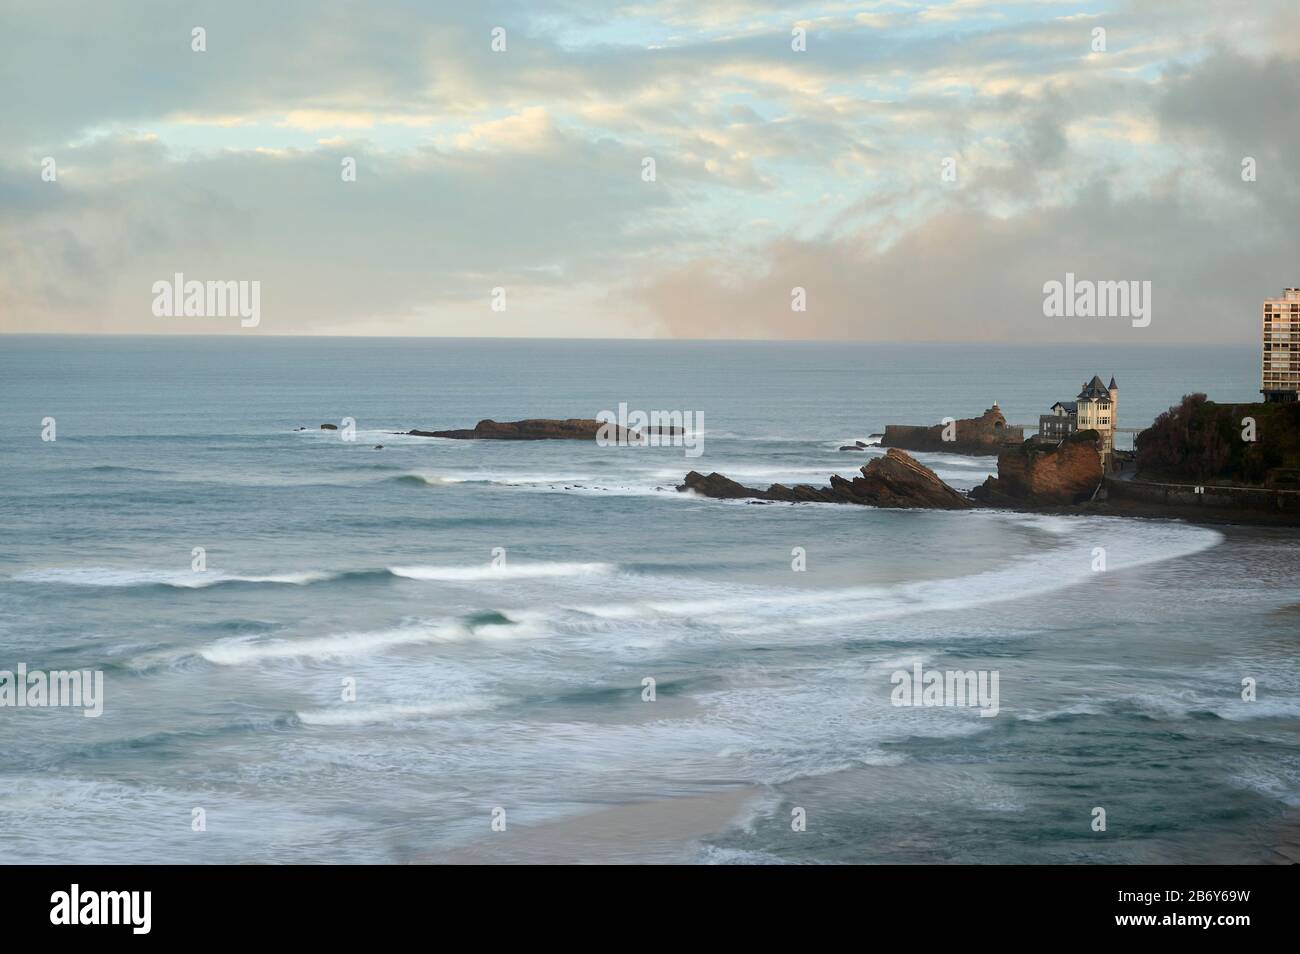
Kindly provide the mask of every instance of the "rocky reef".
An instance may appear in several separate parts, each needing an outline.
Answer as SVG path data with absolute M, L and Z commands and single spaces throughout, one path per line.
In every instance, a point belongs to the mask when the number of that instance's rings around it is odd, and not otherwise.
M 1015 447 L 1004 450 L 998 455 L 998 476 L 989 478 L 971 492 L 971 497 L 983 505 L 1015 507 L 1055 507 L 1087 502 L 1093 495 L 1103 480 L 1103 470 L 1098 450 L 1099 434 L 1092 429 L 1070 435 L 1058 444 L 1041 443 L 1031 439 Z
M 413 429 L 405 433 L 412 436 L 432 437 L 463 440 L 509 440 L 520 441 L 543 440 L 595 440 L 603 428 L 608 439 L 638 444 L 644 436 L 641 432 L 623 428 L 616 424 L 590 419 L 528 419 L 511 422 L 499 422 L 486 419 L 478 422 L 474 428 L 439 431 L 428 431 Z M 660 427 L 646 429 L 662 435 L 681 433 L 681 428 Z
M 726 499 L 753 499 L 767 501 L 844 503 L 895 508 L 964 509 L 973 506 L 968 498 L 942 482 L 936 474 L 902 451 L 891 448 L 887 453 L 861 468 L 861 475 L 849 480 L 834 474 L 830 478 L 830 485 L 825 487 L 772 485 L 765 490 L 746 487 L 716 472 L 707 476 L 691 470 L 677 489 L 682 492 L 691 491 L 704 496 Z
M 968 496 L 946 485 L 935 473 L 898 448 L 889 448 L 885 455 L 869 462 L 852 481 L 833 474 L 828 486 L 774 484 L 765 489 L 747 487 L 717 472 L 706 475 L 691 470 L 676 489 L 719 499 L 750 499 L 764 501 L 845 503 L 894 508 L 962 509 L 978 506 L 1006 507 L 1021 509 L 1054 509 L 1076 505 L 1090 500 L 1103 478 L 1096 431 L 1078 432 L 1058 445 L 1041 444 L 1031 440 L 1002 451 L 998 458 L 998 477 L 990 477 Z
M 1023 428 L 1009 426 L 1000 409 L 995 405 L 976 418 L 958 419 L 947 427 L 941 424 L 932 426 L 888 425 L 880 442 L 881 446 L 913 451 L 940 452 L 985 456 L 997 455 L 1009 445 L 1017 445 L 1024 441 Z M 944 440 L 945 429 L 954 440 Z

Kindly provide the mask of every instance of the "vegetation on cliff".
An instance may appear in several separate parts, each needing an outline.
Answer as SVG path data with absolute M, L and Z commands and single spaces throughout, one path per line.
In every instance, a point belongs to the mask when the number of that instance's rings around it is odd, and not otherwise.
M 1196 393 L 1184 396 L 1179 404 L 1160 414 L 1151 427 L 1136 436 L 1138 477 L 1155 481 L 1293 486 L 1300 471 L 1300 404 L 1220 404 L 1208 401 L 1206 394 Z M 1254 422 L 1252 435 L 1248 418 Z

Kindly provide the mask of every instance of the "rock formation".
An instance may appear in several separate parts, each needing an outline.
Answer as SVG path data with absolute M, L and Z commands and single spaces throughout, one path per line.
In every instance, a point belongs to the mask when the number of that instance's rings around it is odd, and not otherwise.
M 956 420 L 948 431 L 954 440 L 944 440 L 945 425 L 940 424 L 928 427 L 905 425 L 888 425 L 879 445 L 914 451 L 942 452 L 973 455 L 996 455 L 1008 446 L 1020 444 L 1024 439 L 1023 428 L 1009 426 L 999 408 L 994 405 L 977 418 Z
M 595 440 L 602 428 L 608 428 L 606 435 L 612 440 L 638 443 L 642 437 L 638 432 L 622 428 L 616 424 L 609 424 L 593 419 L 529 419 L 511 422 L 496 422 L 487 418 L 478 422 L 473 429 L 463 429 L 440 431 L 426 431 L 413 429 L 405 433 L 414 436 L 467 440 Z M 659 433 L 668 433 L 681 429 L 661 428 Z
M 985 483 L 974 489 L 971 496 L 980 503 L 995 506 L 1063 506 L 1090 500 L 1102 480 L 1103 472 L 1098 446 L 1100 435 L 1093 429 L 1072 434 L 1057 445 L 1047 444 L 1029 440 L 1016 447 L 1005 450 L 998 456 L 998 476 L 986 478 Z
M 818 488 L 807 485 L 787 486 L 775 483 L 765 490 L 746 487 L 718 473 L 703 475 L 694 471 L 688 473 L 678 491 L 693 491 L 704 496 L 728 499 L 750 498 L 769 501 L 847 503 L 881 507 L 912 508 L 964 509 L 973 505 L 964 495 L 946 485 L 931 471 L 900 450 L 890 449 L 885 456 L 875 459 L 861 469 L 861 475 L 849 480 L 834 474 L 830 478 L 830 486 Z

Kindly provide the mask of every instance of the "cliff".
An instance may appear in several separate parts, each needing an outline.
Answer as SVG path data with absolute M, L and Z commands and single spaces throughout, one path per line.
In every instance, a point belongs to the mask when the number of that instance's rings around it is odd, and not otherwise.
M 1023 428 L 1009 426 L 1002 412 L 996 406 L 986 410 L 980 417 L 956 420 L 949 431 L 954 440 L 944 440 L 945 425 L 940 424 L 928 427 L 905 425 L 887 425 L 880 446 L 916 451 L 942 452 L 986 456 L 996 455 L 1008 445 L 1020 444 L 1024 439 Z
M 1103 471 L 1098 449 L 1099 435 L 1095 430 L 1075 432 L 1058 445 L 1043 444 L 1030 440 L 1001 452 L 998 457 L 998 476 L 989 478 L 971 493 L 972 498 L 983 504 L 994 506 L 1012 506 L 1049 507 L 1080 503 L 1090 499 L 1102 481 Z
M 1223 404 L 1207 401 L 1205 394 L 1191 394 L 1158 416 L 1151 427 L 1141 432 L 1136 439 L 1138 477 L 1154 481 L 1229 484 L 1286 489 L 1300 488 L 1300 404 L 1263 403 Z M 1253 435 L 1249 434 L 1247 419 L 1254 421 Z
M 770 501 L 844 503 L 894 508 L 966 509 L 973 505 L 966 497 L 942 482 L 936 474 L 900 450 L 890 449 L 885 456 L 877 458 L 861 468 L 860 475 L 848 480 L 837 475 L 830 476 L 830 486 L 818 488 L 807 485 L 787 486 L 775 483 L 765 490 L 746 487 L 718 473 L 703 475 L 694 471 L 688 473 L 678 491 L 691 491 L 706 496 L 725 499 L 747 498 Z

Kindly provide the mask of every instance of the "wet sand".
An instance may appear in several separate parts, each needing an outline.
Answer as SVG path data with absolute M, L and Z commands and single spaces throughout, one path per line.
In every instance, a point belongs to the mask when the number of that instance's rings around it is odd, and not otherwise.
M 485 864 L 602 864 L 685 863 L 694 860 L 693 842 L 736 825 L 746 816 L 749 804 L 762 794 L 757 788 L 730 788 L 712 794 L 615 805 L 553 822 L 532 826 L 510 824 L 507 817 L 507 831 L 493 832 L 485 815 L 483 836 L 471 843 L 419 859 L 420 863 Z

